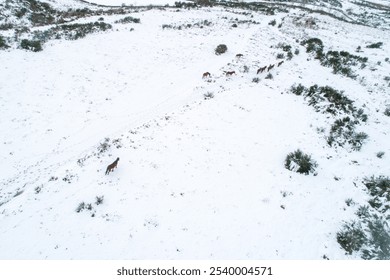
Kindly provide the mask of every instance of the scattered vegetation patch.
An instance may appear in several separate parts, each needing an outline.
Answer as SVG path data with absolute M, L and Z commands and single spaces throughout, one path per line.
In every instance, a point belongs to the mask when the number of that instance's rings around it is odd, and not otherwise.
M 204 100 L 208 100 L 214 98 L 214 93 L 210 92 L 208 92 L 204 94 Z
M 38 40 L 33 40 L 23 39 L 21 42 L 20 47 L 23 49 L 29 50 L 35 52 L 43 51 L 42 50 L 42 45 L 40 41 Z
M 381 157 L 382 159 L 385 154 L 385 152 L 381 151 L 377 153 L 376 156 L 381 159 Z
M 360 63 L 360 68 L 364 68 L 365 64 L 368 60 L 367 57 L 363 57 L 351 54 L 345 51 L 333 51 L 331 50 L 324 54 L 324 47 L 323 43 L 320 39 L 316 38 L 312 38 L 302 41 L 301 44 L 306 47 L 306 53 L 312 53 L 316 59 L 320 60 L 321 64 L 324 66 L 332 68 L 334 74 L 341 74 L 348 77 L 353 78 L 357 77 L 350 66 L 359 66 Z
M 288 154 L 285 160 L 285 168 L 291 171 L 292 171 L 303 174 L 308 175 L 312 173 L 315 175 L 315 170 L 318 165 L 309 155 L 305 154 L 300 150 L 299 149 L 289 154 Z
M 363 179 L 363 184 L 366 188 L 371 198 L 366 205 L 360 206 L 356 212 L 357 220 L 350 222 L 345 222 L 342 227 L 342 230 L 337 233 L 337 240 L 341 247 L 349 254 L 355 253 L 359 255 L 364 259 L 371 260 L 390 260 L 390 229 L 387 221 L 390 217 L 389 213 L 390 205 L 390 178 L 384 176 L 372 177 Z
M 276 20 L 273 20 L 269 22 L 268 25 L 275 26 L 276 24 Z
M 98 155 L 99 155 L 103 154 L 109 150 L 111 146 L 110 142 L 110 138 L 105 138 L 103 143 L 100 143 L 97 149 L 98 153 Z
M 221 44 L 217 46 L 215 50 L 215 54 L 218 55 L 220 55 L 226 52 L 228 48 L 227 47 L 225 44 Z
M 96 22 L 92 23 L 78 24 L 80 23 L 72 24 L 67 24 L 59 25 L 48 30 L 44 31 L 40 31 L 34 32 L 34 38 L 41 40 L 45 42 L 51 39 L 57 39 L 76 40 L 84 37 L 88 34 L 94 33 L 107 30 L 112 28 L 112 25 L 102 22 Z
M 291 60 L 293 58 L 292 47 L 292 46 L 285 43 L 280 43 L 275 47 L 282 50 L 283 50 L 284 53 L 281 53 L 277 54 L 277 59 L 284 59 L 285 57 L 286 56 L 288 60 Z M 299 50 L 298 53 L 299 55 Z
M 366 46 L 366 48 L 381 48 L 383 44 L 383 42 L 376 42 L 378 43 L 374 43 Z
M 348 145 L 355 151 L 359 151 L 364 143 L 368 138 L 367 134 L 363 132 L 355 132 L 355 123 L 348 117 L 346 117 L 341 119 L 337 119 L 331 127 L 330 132 L 327 138 L 327 142 L 329 146 L 337 145 L 341 147 Z
M 120 19 L 114 22 L 117 23 L 123 24 L 134 23 L 140 23 L 140 19 L 139 18 L 135 18 L 130 16 L 127 16 L 127 17 Z
M 331 87 L 327 86 L 323 87 L 316 85 L 307 88 L 300 84 L 291 87 L 290 91 L 295 95 L 302 96 L 308 101 L 308 105 L 313 106 L 317 112 L 328 114 L 335 116 L 343 116 L 335 121 L 330 129 L 329 134 L 326 138 L 327 142 L 330 146 L 339 146 L 343 147 L 349 144 L 352 149 L 356 151 L 360 150 L 363 144 L 367 140 L 368 136 L 365 132 L 355 132 L 356 125 L 362 122 L 366 122 L 368 118 L 363 109 L 354 107 L 352 100 L 345 96 L 343 91 L 339 91 Z
M 208 27 L 212 25 L 212 22 L 208 20 L 203 20 L 198 22 L 192 23 L 174 24 L 164 24 L 162 25 L 162 29 L 166 29 L 181 30 L 193 28 L 201 28 Z
M 96 196 L 96 199 L 95 204 L 98 205 L 103 204 L 104 198 L 104 196 Z
M 2 36 L 0 34 L 0 49 L 5 49 L 9 48 L 9 46 L 6 41 L 6 39 Z
M 351 66 L 357 66 L 360 62 L 360 66 L 367 62 L 367 57 L 362 57 L 355 55 L 353 55 L 345 51 L 337 52 L 339 51 L 328 51 L 325 56 L 322 57 L 321 64 L 328 67 L 332 68 L 334 74 L 341 74 L 348 77 L 354 78 L 357 76 L 352 72 Z

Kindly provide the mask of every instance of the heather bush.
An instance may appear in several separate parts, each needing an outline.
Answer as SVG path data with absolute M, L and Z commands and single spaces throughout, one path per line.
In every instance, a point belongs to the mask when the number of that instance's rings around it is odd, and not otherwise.
M 308 175 L 311 173 L 315 174 L 315 170 L 318 165 L 317 164 L 309 155 L 305 154 L 300 150 L 299 149 L 289 154 L 288 154 L 285 160 L 285 168 L 291 171 L 292 171 L 303 174 Z
M 226 52 L 228 48 L 227 47 L 225 44 L 221 44 L 217 46 L 215 50 L 215 54 L 218 55 L 220 55 Z

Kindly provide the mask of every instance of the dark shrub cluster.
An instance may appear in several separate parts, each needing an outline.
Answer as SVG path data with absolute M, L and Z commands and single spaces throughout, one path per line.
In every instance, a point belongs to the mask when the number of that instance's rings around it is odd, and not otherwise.
M 139 18 L 135 18 L 130 16 L 127 16 L 127 17 L 120 19 L 114 22 L 117 23 L 125 24 L 130 23 L 140 23 L 140 19 Z
M 29 50 L 35 52 L 43 51 L 42 50 L 42 46 L 40 41 L 38 40 L 33 40 L 23 39 L 21 42 L 20 47 L 23 49 Z
M 0 36 L 0 49 L 5 49 L 9 48 L 9 45 L 7 43 L 5 38 L 1 35 Z
M 315 175 L 315 170 L 318 165 L 317 164 L 309 155 L 305 154 L 300 150 L 299 149 L 289 154 L 288 154 L 285 160 L 285 168 L 291 171 L 297 172 L 302 174 L 309 175 L 310 173 L 314 173 Z
M 337 51 L 328 51 L 321 61 L 322 65 L 332 68 L 334 74 L 341 74 L 345 76 L 353 78 L 357 76 L 353 72 L 350 66 L 357 66 L 359 62 L 361 66 L 368 61 L 367 57 L 362 57 L 355 55 L 349 53 L 344 51 L 339 52 Z
M 292 49 L 291 45 L 289 45 L 285 43 L 280 43 L 275 47 L 281 49 L 286 53 L 284 54 L 278 54 L 277 57 L 279 59 L 283 59 L 286 54 L 288 60 L 291 60 L 293 56 Z M 278 57 L 279 56 L 281 57 Z
M 359 151 L 366 140 L 367 140 L 368 136 L 365 132 L 355 132 L 356 125 L 357 124 L 348 117 L 345 117 L 341 119 L 337 119 L 331 127 L 329 134 L 327 138 L 327 142 L 329 146 L 333 146 L 335 143 L 339 146 L 343 147 L 347 144 L 351 145 L 352 150 Z
M 4 24 L 0 24 L 0 30 L 9 30 L 14 28 L 14 25 L 10 23 L 2 23 Z
M 367 238 L 364 232 L 360 223 L 359 222 L 351 221 L 353 222 L 344 223 L 342 230 L 337 233 L 337 240 L 340 245 L 348 254 L 352 254 L 354 252 L 352 251 L 356 251 L 360 250 L 363 245 L 367 240 Z
M 366 48 L 381 48 L 383 44 L 383 42 L 376 42 L 378 43 L 374 43 L 366 46 Z
M 179 25 L 169 24 L 164 24 L 162 25 L 162 29 L 166 29 L 181 30 L 193 28 L 203 28 L 206 26 L 211 26 L 212 24 L 212 22 L 207 20 L 203 20 L 195 23 L 188 23 Z
M 197 8 L 197 4 L 193 2 L 175 2 L 174 5 L 175 3 L 175 7 L 180 8 L 187 8 L 185 9 Z
M 390 218 L 390 178 L 383 176 L 373 177 L 363 179 L 363 183 L 371 197 L 367 205 L 359 207 L 356 213 L 358 221 L 349 222 L 345 222 L 341 231 L 337 233 L 337 241 L 348 254 L 357 253 L 364 259 L 371 260 L 390 260 L 390 230 L 388 222 Z
M 367 121 L 367 117 L 362 109 L 358 109 L 353 105 L 353 101 L 351 100 L 343 94 L 343 91 L 339 91 L 329 86 L 322 86 L 314 85 L 308 88 L 304 87 L 302 84 L 298 84 L 291 87 L 290 91 L 295 95 L 304 96 L 307 101 L 308 99 L 308 105 L 313 106 L 317 112 L 328 113 L 334 115 L 344 114 L 348 114 L 353 116 L 363 121 Z
M 341 74 L 348 77 L 355 78 L 356 76 L 352 70 L 350 66 L 357 66 L 360 64 L 360 68 L 364 68 L 365 64 L 368 60 L 367 57 L 363 57 L 351 54 L 345 51 L 329 51 L 326 53 L 324 53 L 324 47 L 323 43 L 320 39 L 316 38 L 312 38 L 302 41 L 301 44 L 306 47 L 306 51 L 315 55 L 315 59 L 321 60 L 320 61 L 323 66 L 332 68 L 334 74 Z
M 371 206 L 381 213 L 386 213 L 390 208 L 390 177 L 378 176 L 380 177 L 376 177 L 366 178 L 363 182 L 372 198 L 369 202 Z
M 300 84 L 291 87 L 290 91 L 295 95 L 302 96 L 308 101 L 308 105 L 313 106 L 317 112 L 329 114 L 336 116 L 342 115 L 344 117 L 337 119 L 331 127 L 327 139 L 328 146 L 335 146 L 333 145 L 344 147 L 347 143 L 354 150 L 359 151 L 369 136 L 363 132 L 356 132 L 355 130 L 357 125 L 361 122 L 366 122 L 368 118 L 363 109 L 358 109 L 353 105 L 353 101 L 344 95 L 342 91 L 336 90 L 329 86 L 321 87 L 314 85 L 308 88 L 307 88 Z
M 310 38 L 310 39 L 302 41 L 301 44 L 302 45 L 306 47 L 306 52 L 309 53 L 314 53 L 316 59 L 322 59 L 323 55 L 324 46 L 322 40 L 321 40 L 317 38 Z
M 220 55 L 226 52 L 228 48 L 227 47 L 225 44 L 221 44 L 217 46 L 215 50 L 215 54 L 218 55 Z
M 93 22 L 95 23 L 75 24 L 68 24 L 58 25 L 47 30 L 43 31 L 35 31 L 33 34 L 33 38 L 41 43 L 41 44 L 50 40 L 54 39 L 58 39 L 75 40 L 86 37 L 88 33 L 89 34 L 107 30 L 112 28 L 112 25 L 102 22 Z
M 275 26 L 276 24 L 276 20 L 273 20 L 269 22 L 268 25 Z

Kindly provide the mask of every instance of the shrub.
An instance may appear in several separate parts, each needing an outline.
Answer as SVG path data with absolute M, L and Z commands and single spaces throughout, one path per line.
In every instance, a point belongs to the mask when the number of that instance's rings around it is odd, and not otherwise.
M 364 243 L 366 242 L 367 238 L 364 232 L 360 223 L 359 222 L 351 221 L 353 222 L 346 223 L 343 225 L 343 229 L 337 233 L 337 241 L 340 245 L 348 254 L 352 254 L 353 251 L 357 251 L 361 249 Z
M 96 200 L 95 204 L 98 205 L 103 204 L 104 196 L 96 196 Z
M 300 150 L 299 149 L 294 152 L 288 154 L 285 160 L 285 168 L 291 171 L 297 172 L 303 174 L 308 175 L 315 172 L 315 168 L 318 166 L 316 162 L 309 155 L 305 154 Z
M 278 59 L 284 59 L 284 57 L 285 57 L 283 53 L 278 53 L 276 57 Z
M 386 153 L 382 151 L 381 151 L 377 153 L 376 156 L 381 159 L 384 155 Z
M 301 95 L 305 92 L 306 88 L 301 84 L 296 85 L 298 86 L 293 85 L 290 89 L 290 91 L 296 95 L 300 96 Z
M 13 28 L 14 27 L 13 24 L 9 23 L 3 23 L 5 24 L 0 24 L 0 30 L 8 30 Z
M 42 50 L 42 46 L 40 41 L 38 40 L 33 40 L 23 39 L 20 44 L 21 48 L 35 52 L 43 51 Z
M 366 48 L 381 48 L 381 47 L 383 44 L 383 42 L 376 42 L 378 43 L 374 43 L 366 46 Z
M 259 83 L 260 82 L 260 78 L 256 77 L 255 76 L 252 80 L 253 83 Z
M 212 92 L 208 92 L 204 94 L 204 99 L 207 100 L 214 98 L 214 94 Z
M 288 51 L 287 54 L 287 60 L 291 60 L 293 57 L 293 55 L 291 51 Z
M 339 146 L 343 146 L 347 144 L 351 145 L 352 150 L 359 151 L 361 148 L 364 142 L 368 137 L 367 133 L 362 132 L 356 133 L 355 130 L 355 122 L 350 119 L 350 117 L 345 117 L 341 119 L 337 119 L 331 127 L 329 135 L 327 139 L 328 144 L 331 146 L 336 142 Z
M 0 49 L 6 49 L 10 47 L 6 44 L 6 41 L 4 37 L 0 35 Z
M 350 66 L 356 66 L 359 62 L 361 65 L 367 62 L 367 57 L 362 57 L 355 55 L 349 53 L 344 51 L 339 52 L 337 51 L 328 51 L 325 56 L 322 57 L 321 62 L 322 65 L 333 68 L 333 74 L 340 74 L 344 75 L 348 77 L 354 78 L 355 76 Z
M 83 210 L 85 209 L 85 202 L 81 202 L 76 209 L 76 212 L 79 213 Z
M 306 52 L 308 53 L 312 53 L 316 54 L 315 58 L 318 59 L 322 59 L 323 55 L 324 57 L 323 51 L 324 47 L 323 43 L 320 39 L 316 38 L 311 38 L 307 40 L 304 40 L 301 44 L 304 46 L 306 46 Z
M 110 140 L 110 138 L 105 138 L 104 142 L 99 145 L 97 149 L 98 150 L 98 154 L 102 154 L 106 152 L 111 146 L 109 142 Z
M 221 44 L 217 46 L 215 50 L 215 54 L 218 55 L 220 55 L 226 52 L 228 48 L 227 47 L 225 44 Z
M 362 258 L 368 260 L 390 260 L 390 231 L 387 222 L 381 217 L 376 216 L 378 215 L 373 215 L 372 218 L 367 221 L 367 225 L 369 233 L 370 233 L 368 242 L 369 248 L 362 250 Z
M 384 112 L 384 116 L 385 115 L 389 117 L 390 117 L 390 108 L 386 108 Z
M 120 19 L 114 22 L 117 23 L 125 24 L 128 23 L 140 23 L 140 19 L 139 18 L 135 18 L 130 16 L 127 16 L 127 17 Z
M 276 24 L 276 20 L 273 20 L 269 22 L 268 25 L 275 26 Z
M 370 195 L 374 197 L 378 197 L 382 199 L 384 203 L 390 202 L 390 178 L 388 177 L 381 176 L 377 177 L 372 176 L 371 178 L 365 178 L 363 182 L 366 187 L 368 190 Z
M 270 73 L 268 73 L 265 78 L 266 79 L 273 79 L 273 75 Z

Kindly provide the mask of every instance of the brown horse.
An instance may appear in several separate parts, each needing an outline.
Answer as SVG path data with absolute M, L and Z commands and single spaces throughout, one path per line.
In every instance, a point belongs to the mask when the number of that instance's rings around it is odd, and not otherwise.
M 240 53 L 236 55 L 236 58 L 240 58 L 243 57 L 243 54 Z
M 119 162 L 119 157 L 111 164 L 107 166 L 109 167 L 107 167 L 105 175 L 107 175 L 111 172 L 112 172 L 114 168 L 117 168 L 118 160 Z
M 237 73 L 234 71 L 225 71 L 223 72 L 227 75 L 225 76 L 230 76 Z
M 266 70 L 267 66 L 263 66 L 265 67 L 262 67 L 257 70 L 257 74 L 261 73 Z
M 203 78 L 211 77 L 211 74 L 208 72 L 207 72 L 203 73 L 202 79 Z
M 277 66 L 279 67 L 280 66 L 284 63 L 284 61 L 280 61 Z
M 267 70 L 268 72 L 276 65 L 273 64 L 274 65 L 269 65 Z

